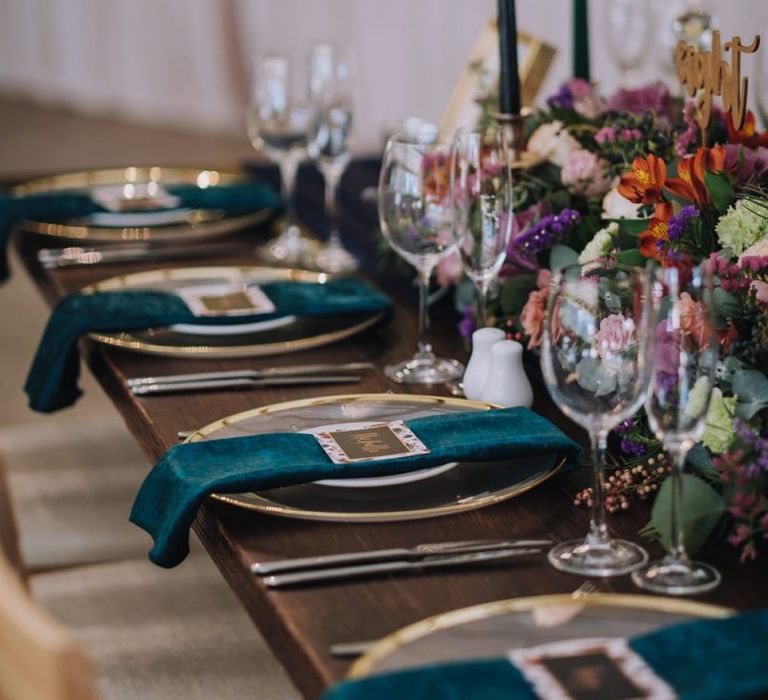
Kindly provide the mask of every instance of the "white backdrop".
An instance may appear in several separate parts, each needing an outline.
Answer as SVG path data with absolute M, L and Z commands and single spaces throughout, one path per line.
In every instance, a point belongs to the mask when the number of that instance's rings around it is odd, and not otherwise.
M 384 124 L 411 114 L 437 120 L 482 25 L 495 14 L 496 0 L 0 0 L 0 97 L 17 98 L 137 121 L 171 124 L 192 129 L 241 132 L 248 57 L 258 52 L 273 51 L 290 54 L 303 62 L 310 44 L 321 41 L 351 43 L 358 55 L 359 73 L 355 140 L 358 150 L 378 147 Z M 543 93 L 550 93 L 570 71 L 570 0 L 517 0 L 518 26 L 560 48 Z M 718 15 L 724 36 L 741 33 L 745 40 L 768 27 L 767 0 L 710 0 L 709 7 Z M 610 0 L 591 0 L 592 74 L 608 90 L 615 88 L 620 78 L 600 36 L 605 30 L 605 11 Z M 679 11 L 685 0 L 652 0 L 659 32 L 666 23 L 663 16 Z M 662 75 L 658 49 L 651 47 L 640 72 L 645 79 Z M 762 51 L 768 52 L 768 31 Z M 748 72 L 750 58 L 743 60 Z

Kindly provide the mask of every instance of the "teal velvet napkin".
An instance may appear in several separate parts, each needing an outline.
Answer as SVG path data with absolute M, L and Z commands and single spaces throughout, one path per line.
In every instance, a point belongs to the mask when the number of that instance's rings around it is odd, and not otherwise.
M 151 534 L 155 542 L 149 558 L 158 565 L 172 567 L 181 562 L 188 553 L 188 532 L 201 503 L 211 493 L 234 493 L 256 491 L 331 478 L 389 475 L 437 465 L 451 461 L 490 461 L 553 451 L 565 452 L 568 467 L 577 464 L 581 449 L 549 421 L 527 409 L 515 408 L 431 416 L 407 421 L 407 425 L 431 450 L 430 454 L 375 461 L 334 464 L 311 435 L 299 433 L 273 433 L 198 442 L 174 446 L 158 461 L 141 486 L 131 513 L 131 520 Z
M 7 254 L 7 244 L 11 231 L 18 222 L 25 219 L 48 221 L 63 221 L 105 211 L 103 207 L 93 201 L 89 195 L 66 191 L 56 193 L 32 194 L 18 197 L 0 194 L 0 282 L 8 277 Z M 223 209 L 236 214 L 253 212 L 267 208 L 280 209 L 280 200 L 271 188 L 261 183 L 245 182 L 202 189 L 191 185 L 165 186 L 166 191 L 180 198 L 179 208 Z
M 731 700 L 768 697 L 768 610 L 763 609 L 717 620 L 701 620 L 673 625 L 629 640 L 629 646 L 684 700 Z M 423 700 L 534 700 L 538 697 L 520 671 L 505 657 L 434 665 L 373 676 L 359 680 L 342 682 L 322 696 L 322 700 Z
M 277 309 L 274 313 L 248 316 L 195 317 L 180 297 L 161 291 L 120 291 L 70 295 L 61 299 L 54 309 L 43 334 L 24 387 L 32 410 L 50 412 L 69 406 L 82 394 L 77 385 L 80 364 L 77 340 L 87 332 L 115 332 L 166 326 L 179 323 L 213 324 L 249 322 L 293 314 L 305 316 L 314 316 L 387 310 L 391 304 L 386 296 L 358 278 L 338 278 L 323 284 L 296 282 L 270 282 L 259 285 Z

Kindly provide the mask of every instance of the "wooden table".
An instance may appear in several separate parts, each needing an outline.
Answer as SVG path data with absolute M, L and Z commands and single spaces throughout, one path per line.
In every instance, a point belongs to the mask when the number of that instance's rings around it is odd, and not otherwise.
M 315 523 L 265 516 L 212 501 L 201 510 L 194 529 L 237 596 L 303 694 L 310 699 L 343 676 L 348 664 L 330 658 L 328 648 L 334 642 L 374 639 L 427 616 L 460 607 L 516 596 L 571 592 L 580 579 L 552 570 L 543 557 L 481 568 L 354 581 L 277 592 L 268 590 L 247 569 L 252 562 L 277 558 L 410 545 L 425 542 L 496 537 L 549 537 L 560 541 L 585 534 L 589 512 L 572 506 L 573 493 L 588 481 L 588 469 L 576 469 L 508 502 L 473 512 L 421 521 L 384 524 L 347 524 Z M 379 370 L 365 375 L 363 382 L 343 392 L 337 387 L 263 389 L 245 392 L 214 392 L 138 399 L 127 390 L 125 378 L 140 375 L 311 362 L 321 356 L 324 361 L 372 360 L 380 368 L 388 361 L 404 358 L 413 351 L 416 327 L 414 304 L 398 301 L 392 324 L 321 350 L 253 360 L 177 360 L 146 356 L 83 343 L 91 369 L 124 418 L 134 436 L 152 462 L 177 442 L 177 431 L 195 429 L 226 415 L 280 401 L 331 394 L 394 391 L 408 393 L 408 387 L 391 384 Z M 704 557 L 723 572 L 724 581 L 719 589 L 699 599 L 740 609 L 768 604 L 768 565 L 764 559 L 756 563 L 739 564 L 736 551 L 725 544 L 707 550 Z M 46 299 L 52 303 L 61 295 L 108 276 L 156 267 L 157 263 L 70 268 L 51 272 L 42 269 L 35 256 L 42 242 L 24 238 L 17 241 L 24 264 Z M 364 235 L 375 227 L 375 211 L 359 204 L 359 189 L 375 180 L 375 169 L 365 169 L 347 188 L 347 205 L 342 198 L 342 226 L 358 235 L 356 242 L 371 249 L 373 239 Z M 637 531 L 648 519 L 648 508 L 638 504 L 630 513 L 608 518 L 612 529 L 623 537 L 638 540 Z M 466 356 L 452 323 L 438 323 L 434 326 L 436 350 L 449 356 Z M 576 436 L 575 427 L 566 421 L 539 387 L 535 407 Z M 627 576 L 598 582 L 601 591 L 637 593 Z M 215 263 L 253 264 L 251 241 L 243 241 L 242 255 Z M 318 192 L 308 200 L 310 215 L 319 216 L 321 199 Z M 645 543 L 653 557 L 662 554 L 658 546 Z M 396 283 L 389 288 L 399 296 Z

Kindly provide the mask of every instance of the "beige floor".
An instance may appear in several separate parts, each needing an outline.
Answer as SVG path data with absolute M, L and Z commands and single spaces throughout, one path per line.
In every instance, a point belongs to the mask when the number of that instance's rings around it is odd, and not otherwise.
M 109 400 L 86 370 L 80 382 L 86 393 L 74 407 L 48 416 L 29 411 L 21 386 L 49 311 L 15 258 L 11 280 L 0 286 L 0 450 L 6 458 L 23 554 L 28 565 L 38 570 L 84 562 L 91 564 L 39 576 L 32 587 L 46 605 L 73 629 L 88 650 L 99 673 L 104 700 L 148 700 L 152 698 L 296 698 L 296 692 L 204 551 L 198 545 L 183 566 L 169 571 L 157 569 L 146 560 L 149 537 L 128 522 L 128 512 L 137 489 L 149 465 Z M 222 165 L 251 155 L 250 145 L 243 139 L 200 136 L 77 117 L 70 114 L 0 101 L 0 178 L 135 163 Z

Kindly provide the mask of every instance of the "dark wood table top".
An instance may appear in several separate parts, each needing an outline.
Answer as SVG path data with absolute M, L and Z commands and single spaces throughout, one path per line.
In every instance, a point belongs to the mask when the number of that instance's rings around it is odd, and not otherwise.
M 268 590 L 247 568 L 253 562 L 278 558 L 414 545 L 418 543 L 496 537 L 549 537 L 557 541 L 584 535 L 588 525 L 588 511 L 573 506 L 573 494 L 588 481 L 589 469 L 578 469 L 504 503 L 464 514 L 418 521 L 381 524 L 318 523 L 265 516 L 213 501 L 202 508 L 194 528 L 225 578 L 304 696 L 312 698 L 343 676 L 349 664 L 332 659 L 327 651 L 332 643 L 374 639 L 430 615 L 465 606 L 519 596 L 571 592 L 581 580 L 553 570 L 543 557 L 465 570 L 385 577 L 280 591 Z M 83 343 L 88 364 L 152 462 L 177 442 L 177 431 L 199 428 L 224 416 L 280 401 L 323 395 L 392 391 L 443 394 L 439 388 L 427 392 L 390 383 L 379 370 L 365 374 L 362 383 L 348 387 L 280 388 L 137 398 L 128 391 L 125 378 L 140 375 L 267 366 L 305 362 L 372 360 L 378 367 L 411 354 L 415 341 L 415 306 L 404 293 L 408 283 L 392 281 L 388 287 L 399 299 L 391 324 L 319 350 L 248 360 L 182 360 L 154 357 Z M 740 565 L 736 551 L 724 543 L 709 549 L 702 556 L 723 572 L 723 585 L 698 599 L 743 610 L 768 604 L 768 565 L 765 560 Z M 28 271 L 50 304 L 63 294 L 115 274 L 173 265 L 167 262 L 84 267 L 46 271 L 37 262 L 36 251 L 52 242 L 19 236 L 16 243 Z M 375 245 L 367 235 L 375 226 L 375 212 L 361 210 L 357 197 L 362 186 L 376 180 L 373 168 L 363 169 L 347 190 L 347 208 L 342 197 L 342 223 L 352 245 Z M 609 517 L 609 524 L 618 535 L 638 541 L 637 531 L 648 520 L 648 508 L 641 503 L 625 514 Z M 438 321 L 433 327 L 437 352 L 467 359 L 452 321 Z M 534 407 L 583 441 L 583 436 L 557 411 L 539 384 Z M 242 239 L 242 253 L 230 259 L 205 260 L 205 264 L 253 264 L 253 238 Z M 602 592 L 637 593 L 627 576 L 597 582 Z M 318 191 L 307 207 L 318 217 L 321 199 Z M 645 543 L 653 557 L 662 553 L 657 544 Z M 185 266 L 195 264 L 188 260 L 174 264 Z

